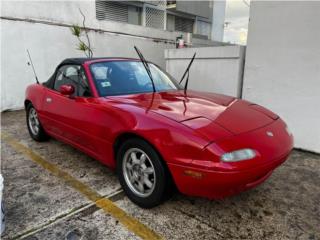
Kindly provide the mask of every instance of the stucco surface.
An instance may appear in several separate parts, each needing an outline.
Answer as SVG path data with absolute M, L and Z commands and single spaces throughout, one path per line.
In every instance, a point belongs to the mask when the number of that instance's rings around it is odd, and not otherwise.
M 295 146 L 320 153 L 320 50 L 319 46 L 320 38 L 320 1 L 253 1 L 251 5 L 249 29 L 244 77 L 243 97 L 248 100 L 258 103 L 269 108 L 281 116 L 288 124 L 295 137 Z

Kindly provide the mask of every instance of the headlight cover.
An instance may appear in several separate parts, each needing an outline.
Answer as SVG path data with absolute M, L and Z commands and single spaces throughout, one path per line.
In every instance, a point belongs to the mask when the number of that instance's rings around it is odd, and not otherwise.
M 226 153 L 221 156 L 221 161 L 226 162 L 235 162 L 252 159 L 253 158 L 257 156 L 257 154 L 255 150 L 247 148 L 248 149 L 242 149 Z

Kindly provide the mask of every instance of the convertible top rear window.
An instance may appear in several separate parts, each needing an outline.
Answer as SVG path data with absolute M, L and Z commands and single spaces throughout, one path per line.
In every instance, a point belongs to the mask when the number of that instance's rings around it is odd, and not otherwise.
M 124 95 L 131 94 L 153 92 L 152 82 L 146 70 L 141 62 L 137 61 L 106 61 L 91 64 L 90 69 L 97 88 L 100 96 Z M 155 65 L 149 62 L 149 65 L 154 82 L 156 91 L 159 92 L 164 91 L 177 90 L 181 88 L 179 86 L 174 79 Z

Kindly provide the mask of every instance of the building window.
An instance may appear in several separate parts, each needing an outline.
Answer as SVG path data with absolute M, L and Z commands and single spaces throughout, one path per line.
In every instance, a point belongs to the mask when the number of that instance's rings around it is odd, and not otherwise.
M 154 28 L 163 29 L 164 29 L 165 17 L 165 11 L 151 7 L 145 7 L 145 26 Z
M 194 21 L 195 20 L 186 18 L 175 16 L 175 31 L 187 32 L 192 33 L 193 31 Z
M 197 28 L 197 34 L 205 36 L 210 37 L 211 31 L 211 23 L 204 21 L 198 20 L 196 24 L 197 24 L 196 30 Z
M 128 5 L 127 5 L 112 1 L 101 1 L 97 0 L 96 3 L 96 18 L 99 20 L 108 20 L 128 23 Z
M 142 25 L 153 28 L 164 29 L 165 27 L 166 14 L 165 9 L 164 0 L 152 1 L 151 4 L 135 2 L 108 1 L 100 0 L 96 0 L 96 18 L 99 20 L 107 20 L 121 22 L 138 25 Z

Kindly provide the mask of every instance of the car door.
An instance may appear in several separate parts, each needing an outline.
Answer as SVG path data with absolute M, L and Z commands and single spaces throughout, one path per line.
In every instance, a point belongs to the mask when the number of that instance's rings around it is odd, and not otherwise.
M 94 108 L 91 106 L 95 100 L 91 96 L 91 92 L 85 72 L 81 65 L 62 65 L 57 71 L 53 88 L 46 89 L 46 91 L 43 106 L 43 111 L 47 122 L 46 125 L 46 130 L 56 137 L 68 142 L 88 152 L 88 151 L 94 155 L 98 155 L 95 150 L 95 143 L 91 134 L 93 125 L 90 124 L 90 116 L 94 116 Z M 75 90 L 74 94 L 70 96 L 62 95 L 59 90 L 62 85 L 72 85 Z

